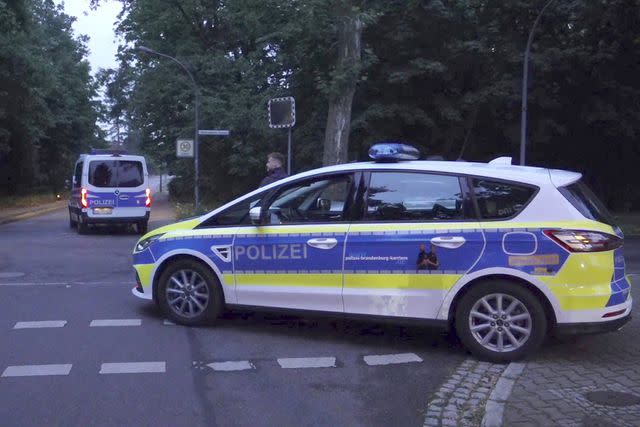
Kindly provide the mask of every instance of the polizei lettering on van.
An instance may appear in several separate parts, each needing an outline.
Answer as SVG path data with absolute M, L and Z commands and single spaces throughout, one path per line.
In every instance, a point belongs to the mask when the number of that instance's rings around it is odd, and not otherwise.
M 300 259 L 307 259 L 307 248 L 306 244 L 273 244 L 271 245 L 258 245 L 236 246 L 234 251 L 235 255 L 235 260 L 239 260 L 241 257 L 245 257 L 250 260 L 277 260 Z

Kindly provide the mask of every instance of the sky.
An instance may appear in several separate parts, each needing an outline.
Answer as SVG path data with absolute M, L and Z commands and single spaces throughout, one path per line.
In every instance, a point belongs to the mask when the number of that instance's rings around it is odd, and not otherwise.
M 77 19 L 73 26 L 74 32 L 78 35 L 83 34 L 89 36 L 90 39 L 88 43 L 89 54 L 88 59 L 91 66 L 91 71 L 94 76 L 100 68 L 117 68 L 116 55 L 118 43 L 114 31 L 114 25 L 117 15 L 121 9 L 121 3 L 114 0 L 102 0 L 100 6 L 96 11 L 89 8 L 89 0 L 56 0 L 57 4 L 64 3 L 65 13 Z

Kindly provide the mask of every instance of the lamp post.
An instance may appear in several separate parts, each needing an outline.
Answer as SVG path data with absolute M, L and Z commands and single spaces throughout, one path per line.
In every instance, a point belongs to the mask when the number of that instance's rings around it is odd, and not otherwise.
M 194 101 L 195 105 L 195 121 L 194 144 L 194 181 L 195 211 L 198 212 L 200 204 L 199 195 L 199 117 L 198 113 L 199 107 L 199 92 L 198 87 L 193 76 L 186 66 L 175 58 L 166 54 L 161 53 L 144 46 L 140 46 L 136 49 L 144 53 L 153 54 L 170 59 L 179 65 L 188 75 L 194 87 L 195 99 Z
M 528 74 L 529 51 L 532 43 L 535 30 L 542 15 L 554 0 L 549 0 L 542 9 L 538 15 L 530 31 L 524 56 L 523 70 L 522 93 L 521 120 L 520 156 L 520 165 L 525 165 L 525 152 L 526 142 L 527 120 L 527 96 Z

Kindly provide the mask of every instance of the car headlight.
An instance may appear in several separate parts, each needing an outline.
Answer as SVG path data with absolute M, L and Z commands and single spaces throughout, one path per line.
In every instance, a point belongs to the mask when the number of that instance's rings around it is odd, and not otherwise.
M 152 243 L 160 239 L 164 234 L 157 234 L 141 240 L 137 243 L 134 249 L 134 253 L 138 253 L 143 251 L 149 247 Z

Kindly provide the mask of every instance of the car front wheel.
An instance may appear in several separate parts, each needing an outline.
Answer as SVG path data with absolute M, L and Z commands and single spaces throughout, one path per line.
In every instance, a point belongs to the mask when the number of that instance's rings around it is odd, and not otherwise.
M 494 280 L 477 284 L 464 295 L 457 307 L 455 315 L 455 329 L 462 343 L 473 355 L 483 360 L 500 363 L 521 359 L 532 353 L 543 342 L 547 328 L 547 321 L 542 304 L 534 294 L 519 283 L 500 280 Z
M 185 325 L 196 325 L 212 321 L 221 313 L 223 305 L 223 297 L 219 282 L 209 268 L 197 261 L 183 259 L 174 262 L 168 266 L 161 275 L 158 284 L 158 300 L 161 308 L 168 317 L 177 323 Z

